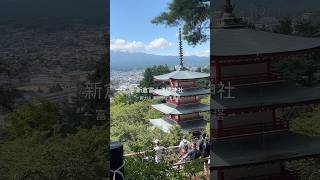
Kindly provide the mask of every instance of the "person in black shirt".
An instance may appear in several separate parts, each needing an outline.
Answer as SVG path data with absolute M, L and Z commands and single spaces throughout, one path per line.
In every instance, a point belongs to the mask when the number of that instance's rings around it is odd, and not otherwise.
M 186 154 L 184 154 L 186 155 L 182 157 L 182 161 L 185 161 L 186 159 L 193 160 L 199 158 L 201 154 L 197 148 L 196 147 L 196 143 L 192 143 L 191 148 L 191 150 Z

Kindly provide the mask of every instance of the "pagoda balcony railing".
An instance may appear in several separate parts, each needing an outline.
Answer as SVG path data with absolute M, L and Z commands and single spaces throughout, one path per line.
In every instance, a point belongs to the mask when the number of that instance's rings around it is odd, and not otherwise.
M 278 118 L 277 121 L 273 122 L 249 124 L 238 126 L 228 127 L 220 129 L 213 129 L 213 136 L 217 139 L 221 139 L 233 137 L 245 136 L 250 135 L 267 133 L 285 130 L 289 130 L 289 121 L 287 120 L 282 119 Z
M 197 88 L 198 86 L 195 84 L 192 84 L 188 85 L 173 85 L 170 87 L 175 88 L 181 88 L 182 90 L 187 89 Z
M 266 175 L 257 176 L 251 177 L 247 177 L 243 179 L 237 179 L 240 180 L 298 180 L 299 178 L 299 173 L 298 171 L 287 168 L 285 168 L 282 173 L 277 173 Z
M 226 86 L 230 81 L 230 85 L 233 86 L 239 86 L 255 84 L 270 83 L 270 82 L 281 81 L 283 80 L 283 73 L 275 72 L 272 72 L 268 73 L 262 73 L 247 75 L 232 76 L 222 77 L 222 81 Z
M 195 104 L 199 104 L 201 102 L 200 99 L 196 100 L 184 101 L 173 99 L 168 99 L 167 102 L 174 105 L 184 105 Z
M 197 117 L 183 118 L 182 120 L 180 117 L 180 120 L 176 119 L 175 119 L 168 117 L 167 118 L 173 121 L 175 121 L 179 123 L 179 122 L 183 122 L 191 120 L 200 120 L 204 119 L 204 116 L 200 115 Z

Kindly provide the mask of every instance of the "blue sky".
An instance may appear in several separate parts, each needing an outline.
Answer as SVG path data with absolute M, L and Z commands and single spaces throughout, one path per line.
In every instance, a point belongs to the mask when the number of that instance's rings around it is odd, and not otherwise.
M 178 55 L 178 27 L 168 27 L 164 25 L 156 25 L 151 23 L 151 20 L 162 12 L 167 10 L 168 4 L 173 0 L 111 0 L 110 30 L 111 42 L 110 47 L 112 51 L 137 52 L 142 52 L 150 54 L 165 55 Z M 184 54 L 186 55 L 209 56 L 210 45 L 209 41 L 203 44 L 195 46 L 195 47 L 187 45 L 187 42 L 183 41 L 184 49 Z

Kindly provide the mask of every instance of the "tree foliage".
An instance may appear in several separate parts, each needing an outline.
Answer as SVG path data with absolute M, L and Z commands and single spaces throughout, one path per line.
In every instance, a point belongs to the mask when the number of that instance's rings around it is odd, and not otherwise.
M 303 85 L 308 85 L 308 86 L 317 84 L 320 80 L 320 75 L 319 77 L 320 69 L 320 64 L 317 60 L 319 56 L 315 55 L 314 56 L 309 58 L 289 59 L 283 59 L 278 61 L 274 61 L 272 65 L 273 69 L 278 72 L 283 72 L 285 79 L 290 80 L 288 81 L 296 82 Z
M 82 117 L 78 115 L 75 110 L 64 108 L 65 106 L 49 102 L 43 101 L 36 104 L 28 104 L 10 115 L 7 127 L 0 129 L 0 179 L 105 179 L 108 175 L 106 168 L 108 167 L 107 144 L 108 131 L 104 127 L 94 128 L 96 127 L 82 128 Z
M 160 66 L 155 66 L 146 68 L 144 72 L 142 81 L 140 83 L 140 87 L 151 88 L 158 88 L 163 87 L 163 84 L 154 80 L 154 76 L 166 74 L 171 72 L 168 66 L 166 65 L 158 65 Z
M 295 132 L 311 136 L 320 136 L 320 109 L 318 108 L 309 108 L 302 110 L 300 109 L 299 114 L 293 121 L 290 126 L 290 129 Z M 319 168 L 320 170 L 320 159 L 318 158 L 314 158 L 310 159 L 307 159 L 288 162 L 287 165 L 289 167 L 297 170 L 301 173 L 299 179 L 306 180 L 312 179 L 316 179 L 319 177 L 320 173 Z
M 302 21 L 298 21 L 295 26 L 295 30 L 297 31 L 299 35 L 303 36 L 310 37 L 314 36 L 316 33 L 320 32 L 320 24 L 315 24 L 310 21 L 306 21 L 300 20 Z
M 200 44 L 207 41 L 209 36 L 206 31 L 209 27 L 209 6 L 203 4 L 198 0 L 173 0 L 169 5 L 167 12 L 163 12 L 152 20 L 152 23 L 157 24 L 164 24 L 170 26 L 181 26 L 183 23 L 183 31 L 184 39 L 191 45 L 195 45 Z
M 279 24 L 280 23 L 277 27 L 276 27 L 274 31 L 277 33 L 286 34 L 292 34 L 293 30 L 293 26 L 292 19 L 288 17 L 283 18 L 285 19 L 280 20 Z
M 56 136 L 45 139 L 45 141 L 38 141 L 43 138 L 40 131 L 38 131 L 31 136 L 22 138 L 18 137 L 11 141 L 3 142 L 0 143 L 0 179 L 67 179 L 65 180 L 72 179 L 105 179 L 108 175 L 106 170 L 109 165 L 106 155 L 107 147 L 106 139 L 105 139 L 107 131 L 102 128 L 97 128 L 90 130 L 81 130 L 76 134 L 63 138 Z
M 159 129 L 152 127 L 149 121 L 150 119 L 159 118 L 162 116 L 161 113 L 151 108 L 151 105 L 159 103 L 159 100 L 142 100 L 144 101 L 137 102 L 133 104 L 112 104 L 111 109 L 111 140 L 116 141 L 120 141 L 124 143 L 124 147 L 126 152 L 134 152 L 148 150 L 152 149 L 154 140 L 157 139 L 161 140 L 161 143 L 166 146 L 174 146 L 178 144 L 184 134 L 179 127 L 173 128 L 170 133 L 164 133 Z

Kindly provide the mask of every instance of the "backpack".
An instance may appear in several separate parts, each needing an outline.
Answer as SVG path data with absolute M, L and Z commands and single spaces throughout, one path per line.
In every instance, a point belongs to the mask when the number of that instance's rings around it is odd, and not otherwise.
M 183 143 L 182 149 L 186 151 L 187 153 L 189 146 L 188 148 L 188 143 Z
M 196 159 L 200 157 L 201 157 L 202 154 L 201 151 L 197 150 L 194 151 L 196 151 L 194 159 L 195 158 Z
M 211 156 L 210 155 L 210 143 L 207 141 L 205 141 L 204 144 L 203 154 L 203 158 Z
M 202 139 L 198 141 L 197 144 L 198 149 L 202 154 L 203 152 L 205 147 L 205 143 L 204 145 L 205 141 L 206 140 Z

